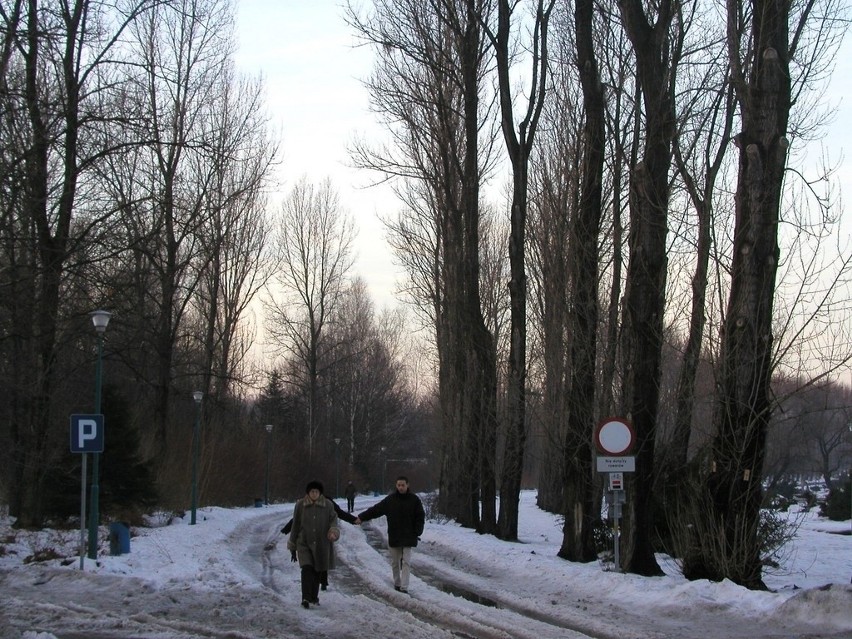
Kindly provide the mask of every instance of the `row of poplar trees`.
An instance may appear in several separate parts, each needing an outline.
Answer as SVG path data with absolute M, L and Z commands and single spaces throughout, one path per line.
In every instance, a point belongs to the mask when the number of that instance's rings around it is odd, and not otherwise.
M 375 0 L 370 7 L 348 5 L 347 19 L 363 42 L 374 47 L 377 63 L 367 82 L 373 107 L 386 123 L 389 142 L 361 141 L 353 149 L 358 164 L 391 178 L 405 209 L 387 224 L 391 242 L 409 274 L 409 294 L 433 327 L 439 360 L 439 398 L 443 440 L 439 509 L 464 524 L 508 540 L 517 539 L 519 495 L 523 480 L 532 387 L 549 431 L 540 469 L 544 480 L 538 502 L 565 515 L 560 557 L 579 562 L 596 559 L 592 529 L 601 515 L 591 439 L 596 421 L 610 414 L 630 418 L 636 432 L 636 472 L 628 475 L 622 569 L 642 575 L 662 574 L 654 555 L 655 513 L 663 494 L 694 537 L 681 541 L 680 556 L 687 577 L 727 578 L 749 587 L 762 587 L 759 531 L 762 469 L 772 409 L 770 386 L 776 348 L 773 308 L 779 259 L 779 222 L 791 143 L 805 128 L 801 120 L 791 125 L 791 110 L 809 94 L 838 41 L 843 7 L 835 3 L 779 0 L 661 2 L 573 0 Z M 665 466 L 655 450 L 659 434 L 663 348 L 676 342 L 680 351 L 674 415 Z M 713 410 L 701 416 L 710 433 L 700 456 L 691 447 L 700 363 L 715 359 Z M 501 239 L 493 208 L 486 204 L 487 184 L 507 171 L 508 231 Z M 674 319 L 672 298 L 688 288 L 692 307 Z M 687 279 L 668 280 L 673 269 L 688 267 L 693 274 Z M 531 313 L 540 333 L 527 335 Z M 707 317 L 714 319 L 715 334 L 707 335 Z M 509 302 L 500 302 L 506 279 Z

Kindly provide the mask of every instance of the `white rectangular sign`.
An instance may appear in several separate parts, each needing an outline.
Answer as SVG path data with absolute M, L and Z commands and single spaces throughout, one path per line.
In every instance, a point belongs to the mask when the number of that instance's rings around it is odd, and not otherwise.
M 609 489 L 612 490 L 619 490 L 619 491 L 624 489 L 623 476 L 623 472 L 614 472 L 608 474 L 609 480 Z
M 627 456 L 611 457 L 597 456 L 597 471 L 610 473 L 619 472 L 635 472 L 635 456 Z

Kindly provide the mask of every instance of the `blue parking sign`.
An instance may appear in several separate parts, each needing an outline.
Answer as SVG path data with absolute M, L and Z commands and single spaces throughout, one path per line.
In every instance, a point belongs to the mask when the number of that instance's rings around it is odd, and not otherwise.
M 70 449 L 72 453 L 102 453 L 104 449 L 104 418 L 102 414 L 77 414 L 70 416 Z

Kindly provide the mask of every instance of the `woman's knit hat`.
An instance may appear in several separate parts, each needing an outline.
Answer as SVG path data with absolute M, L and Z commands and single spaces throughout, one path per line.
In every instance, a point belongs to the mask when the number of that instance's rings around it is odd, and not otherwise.
M 313 489 L 317 489 L 322 495 L 324 491 L 323 485 L 320 481 L 314 480 L 309 482 L 308 481 L 305 491 L 307 493 Z

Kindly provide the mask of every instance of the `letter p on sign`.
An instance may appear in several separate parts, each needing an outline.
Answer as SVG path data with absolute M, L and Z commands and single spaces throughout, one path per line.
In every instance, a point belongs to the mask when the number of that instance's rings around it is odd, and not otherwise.
M 101 453 L 104 449 L 104 422 L 103 415 L 99 414 L 91 415 L 71 415 L 70 422 L 70 449 L 72 453 Z

